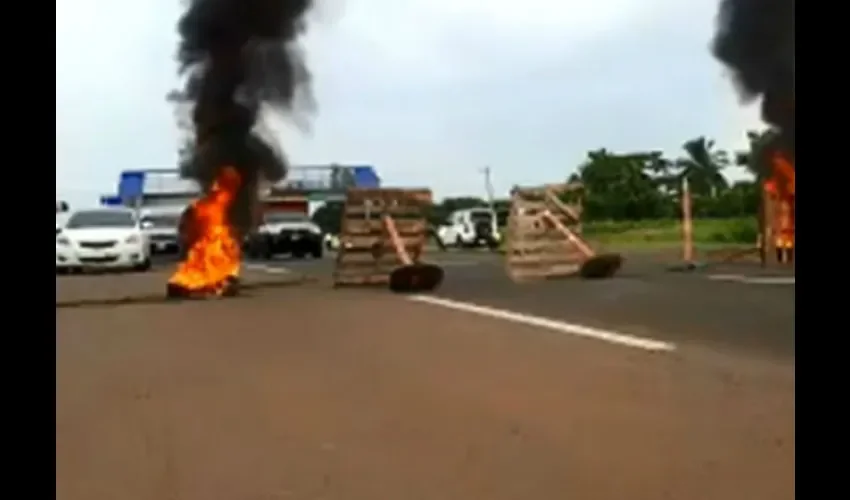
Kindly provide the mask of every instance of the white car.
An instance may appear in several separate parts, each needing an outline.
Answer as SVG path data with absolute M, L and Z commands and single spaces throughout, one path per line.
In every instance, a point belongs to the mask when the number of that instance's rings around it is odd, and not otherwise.
M 151 266 L 149 242 L 132 210 L 124 208 L 98 208 L 100 209 L 78 210 L 72 213 L 62 227 L 57 227 L 56 242 L 56 272 L 60 272 L 90 269 L 133 269 L 139 271 L 147 271 Z
M 56 216 L 56 234 L 58 235 L 62 230 L 66 222 L 68 217 L 66 213 L 57 213 Z
M 497 217 L 494 211 L 486 208 L 473 208 L 453 212 L 448 219 L 448 223 L 438 228 L 437 235 L 443 245 L 460 247 L 493 246 L 497 245 L 501 238 L 498 229 Z
M 144 209 L 141 214 L 141 227 L 150 242 L 152 254 L 158 254 L 179 253 L 179 246 L 178 227 L 181 216 L 186 207 L 183 206 L 153 207 Z

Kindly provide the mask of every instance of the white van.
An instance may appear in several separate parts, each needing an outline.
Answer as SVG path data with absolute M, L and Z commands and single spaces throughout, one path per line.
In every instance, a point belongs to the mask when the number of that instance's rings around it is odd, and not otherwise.
M 140 213 L 140 221 L 142 229 L 148 237 L 151 247 L 151 253 L 159 254 L 178 253 L 179 247 L 178 227 L 181 215 L 186 207 L 185 205 L 174 205 L 170 206 L 155 206 L 143 208 Z
M 498 229 L 498 223 L 496 213 L 488 208 L 472 208 L 456 211 L 450 214 L 446 224 L 438 228 L 438 237 L 443 245 L 460 247 L 497 246 L 501 238 Z

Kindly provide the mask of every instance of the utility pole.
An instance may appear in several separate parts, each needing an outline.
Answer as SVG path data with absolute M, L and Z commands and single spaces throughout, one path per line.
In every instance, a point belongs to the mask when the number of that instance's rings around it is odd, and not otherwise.
M 484 175 L 485 187 L 488 199 L 488 204 L 491 211 L 494 211 L 494 192 L 491 179 L 491 166 L 486 166 L 481 170 Z

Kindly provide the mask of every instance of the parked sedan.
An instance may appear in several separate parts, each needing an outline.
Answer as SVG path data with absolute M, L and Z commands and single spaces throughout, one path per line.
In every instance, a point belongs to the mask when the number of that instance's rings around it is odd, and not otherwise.
M 63 226 L 57 225 L 56 244 L 56 272 L 62 272 L 89 269 L 132 269 L 145 272 L 151 266 L 149 242 L 132 210 L 124 208 L 102 208 L 73 212 Z

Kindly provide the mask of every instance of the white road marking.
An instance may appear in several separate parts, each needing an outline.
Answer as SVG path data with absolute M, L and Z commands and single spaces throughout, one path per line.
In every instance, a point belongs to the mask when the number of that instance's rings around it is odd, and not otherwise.
M 284 267 L 275 267 L 259 264 L 244 264 L 243 268 L 250 270 L 265 272 L 271 274 L 288 274 L 292 272 Z
M 745 277 L 741 275 L 727 274 L 713 274 L 707 276 L 709 280 L 716 281 L 741 281 Z
M 757 284 L 763 284 L 774 285 L 778 284 L 785 285 L 795 285 L 795 276 L 789 276 L 787 277 L 758 277 L 746 278 L 745 281 L 746 283 Z
M 795 276 L 761 276 L 763 277 L 755 276 L 748 277 L 744 275 L 732 274 L 715 274 L 706 276 L 709 280 L 718 281 L 729 281 L 750 284 L 773 285 L 795 285 Z
M 562 333 L 650 351 L 659 351 L 670 352 L 676 349 L 675 344 L 597 328 L 521 313 L 442 298 L 424 295 L 409 296 L 410 300 L 489 317 L 546 329 Z

